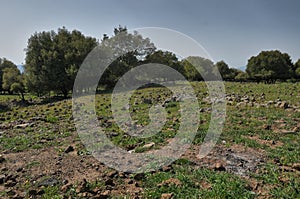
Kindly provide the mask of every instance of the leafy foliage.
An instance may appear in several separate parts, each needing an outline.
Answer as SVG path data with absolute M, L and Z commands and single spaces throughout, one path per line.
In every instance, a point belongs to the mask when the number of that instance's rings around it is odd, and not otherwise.
M 258 56 L 254 56 L 250 58 L 248 62 L 246 71 L 251 79 L 253 79 L 259 81 L 265 80 L 266 81 L 276 81 L 277 79 L 284 80 L 293 77 L 293 70 L 292 72 L 293 65 L 290 56 L 286 53 L 281 53 L 280 51 L 276 50 L 274 51 L 262 51 Z
M 90 51 L 98 44 L 95 38 L 85 36 L 77 30 L 69 31 L 64 27 L 59 29 L 57 33 L 53 31 L 36 33 L 29 38 L 28 42 L 28 46 L 26 50 L 26 63 L 25 68 L 26 80 L 26 84 L 29 90 L 39 95 L 44 94 L 47 92 L 53 91 L 57 93 L 62 93 L 65 97 L 72 88 L 77 72 L 82 62 Z

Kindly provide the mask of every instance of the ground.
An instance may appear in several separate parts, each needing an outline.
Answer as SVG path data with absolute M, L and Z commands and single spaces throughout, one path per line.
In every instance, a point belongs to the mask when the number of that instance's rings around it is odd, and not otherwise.
M 238 198 L 300 198 L 300 87 L 299 83 L 258 84 L 252 83 L 226 83 L 226 92 L 227 114 L 225 125 L 219 140 L 211 152 L 205 158 L 199 158 L 198 153 L 210 120 L 211 110 L 209 97 L 204 83 L 194 83 L 200 106 L 200 123 L 197 134 L 188 150 L 175 162 L 156 171 L 140 174 L 134 174 L 116 171 L 95 159 L 86 149 L 76 131 L 72 114 L 72 99 L 44 99 L 34 98 L 27 104 L 18 103 L 17 96 L 0 96 L 0 172 L 0 198 Z M 179 127 L 180 116 L 178 112 L 179 106 L 177 100 L 171 101 L 165 106 L 169 117 L 161 132 L 150 138 L 132 138 L 120 130 L 114 121 L 110 109 L 110 94 L 98 94 L 96 108 L 99 121 L 114 144 L 134 153 L 139 153 L 162 147 L 175 135 Z M 169 97 L 170 93 L 162 88 L 147 88 L 135 92 L 130 110 L 138 125 L 145 125 L 149 123 L 148 111 L 151 105 Z

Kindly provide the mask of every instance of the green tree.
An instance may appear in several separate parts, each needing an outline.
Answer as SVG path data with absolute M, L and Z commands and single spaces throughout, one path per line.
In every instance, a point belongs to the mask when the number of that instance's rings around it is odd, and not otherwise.
M 179 73 L 184 74 L 184 69 L 182 65 L 179 61 L 175 54 L 171 52 L 167 51 L 158 50 L 152 53 L 147 56 L 143 63 L 151 63 L 162 64 L 170 67 L 178 71 Z M 172 81 L 176 80 L 169 76 L 165 78 L 165 81 Z M 166 74 L 162 71 L 161 70 L 161 74 Z
M 185 72 L 185 76 L 191 81 L 201 81 L 205 79 L 206 80 L 215 80 L 217 77 L 218 68 L 215 66 L 211 60 L 196 56 L 191 56 L 184 59 L 182 60 L 182 64 L 184 68 Z M 200 70 L 200 74 L 199 72 Z
M 17 67 L 8 67 L 10 68 L 5 68 L 3 72 L 3 88 L 11 93 L 16 93 L 20 94 L 22 100 L 25 100 L 24 97 L 25 88 L 23 82 L 23 77 Z
M 300 59 L 295 63 L 294 67 L 295 77 L 299 79 L 300 79 Z
M 244 82 L 248 80 L 248 78 L 249 78 L 247 73 L 242 71 L 238 70 L 234 78 L 235 81 Z
M 5 58 L 1 59 L 0 57 L 0 92 L 7 90 L 3 88 L 3 74 L 5 69 L 8 68 L 16 68 L 17 70 L 17 66 L 14 63 L 10 61 Z M 8 89 L 7 91 L 9 91 Z
M 39 95 L 52 91 L 56 93 L 61 93 L 66 97 L 72 88 L 77 72 L 81 64 L 90 51 L 98 44 L 95 38 L 85 36 L 77 30 L 69 31 L 64 27 L 59 29 L 57 33 L 53 31 L 36 33 L 29 38 L 26 53 L 26 63 L 25 67 L 26 83 L 29 90 Z
M 259 55 L 251 57 L 248 61 L 247 67 L 246 71 L 250 78 L 257 81 L 264 81 L 273 82 L 277 80 L 277 79 L 284 80 L 288 79 L 293 77 L 293 70 L 292 72 L 293 65 L 290 56 L 286 53 L 282 53 L 277 50 L 273 50 L 275 51 L 262 51 Z
M 221 76 L 225 81 L 233 79 L 232 78 L 232 72 L 227 64 L 223 61 L 220 61 L 216 63 L 216 65 L 219 71 Z
M 120 27 L 113 30 L 115 35 L 109 38 L 107 35 L 103 37 L 100 47 L 101 51 L 105 49 L 106 53 L 110 54 L 111 63 L 102 76 L 101 81 L 100 79 L 99 85 L 104 86 L 109 89 L 112 88 L 122 75 L 134 67 L 143 62 L 146 58 L 148 56 L 154 52 L 156 48 L 149 38 L 144 38 L 137 32 L 131 33 L 127 32 L 127 28 L 119 26 Z

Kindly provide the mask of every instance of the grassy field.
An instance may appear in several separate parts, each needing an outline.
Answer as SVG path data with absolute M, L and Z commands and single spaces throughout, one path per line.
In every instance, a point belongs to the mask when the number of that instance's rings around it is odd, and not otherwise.
M 197 153 L 209 126 L 211 112 L 207 89 L 204 82 L 192 84 L 196 92 L 201 110 L 200 123 L 197 134 L 191 146 L 182 157 L 170 165 L 153 172 L 142 174 L 134 174 L 118 172 L 97 161 L 85 148 L 76 132 L 72 112 L 72 100 L 51 100 L 47 102 L 33 98 L 33 103 L 29 105 L 24 105 L 14 102 L 17 96 L 0 96 L 0 198 L 7 198 L 300 198 L 300 83 L 261 84 L 251 83 L 225 83 L 227 104 L 227 116 L 223 131 L 217 144 L 211 153 L 206 157 L 202 159 L 197 158 Z M 166 104 L 167 120 L 161 131 L 151 138 L 140 138 L 132 137 L 122 132 L 113 119 L 110 103 L 111 94 L 98 94 L 96 98 L 96 111 L 100 125 L 104 128 L 107 135 L 113 143 L 125 149 L 140 153 L 165 146 L 171 138 L 175 136 L 180 124 L 179 102 L 171 101 Z M 146 88 L 135 92 L 131 99 L 130 113 L 137 125 L 145 126 L 150 123 L 148 113 L 149 109 L 152 105 L 163 101 L 171 96 L 171 92 L 165 88 Z

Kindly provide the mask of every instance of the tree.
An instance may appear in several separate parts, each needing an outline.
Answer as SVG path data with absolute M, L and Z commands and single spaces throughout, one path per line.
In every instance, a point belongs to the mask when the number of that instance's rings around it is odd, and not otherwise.
M 77 30 L 69 31 L 64 27 L 59 29 L 57 33 L 53 31 L 36 33 L 29 38 L 26 53 L 26 63 L 25 67 L 26 83 L 29 90 L 39 95 L 52 91 L 56 93 L 61 93 L 66 97 L 72 88 L 77 72 L 81 64 L 90 51 L 97 45 L 96 39 L 91 37 L 87 37 Z
M 292 78 L 293 74 L 292 67 L 293 69 L 293 64 L 292 64 L 290 56 L 286 53 L 282 53 L 277 50 L 273 50 L 275 51 L 262 51 L 259 55 L 251 57 L 248 61 L 247 67 L 246 71 L 250 78 L 255 80 L 258 81 L 266 81 L 273 82 L 277 80 L 277 79 L 284 80 L 289 79 L 287 78 Z
M 104 73 L 98 85 L 104 86 L 109 89 L 112 88 L 122 75 L 131 69 L 144 61 L 146 57 L 153 53 L 156 49 L 156 48 L 149 38 L 143 38 L 136 30 L 133 34 L 128 32 L 126 27 L 118 26 L 120 27 L 113 30 L 115 35 L 109 38 L 105 35 L 100 45 L 100 50 L 105 50 L 109 54 L 113 56 L 110 57 L 111 61 L 109 66 Z
M 25 100 L 24 96 L 25 88 L 23 82 L 23 77 L 19 70 L 18 71 L 17 67 L 8 67 L 10 68 L 5 68 L 3 72 L 3 88 L 11 93 L 19 93 L 23 101 Z
M 245 72 L 238 70 L 236 76 L 235 74 L 234 80 L 240 82 L 244 82 L 248 80 L 248 74 Z
M 219 71 L 221 76 L 223 79 L 224 80 L 226 81 L 232 79 L 232 72 L 227 64 L 222 60 L 222 61 L 217 62 L 216 65 Z
M 217 76 L 217 70 L 218 70 L 211 60 L 196 56 L 191 56 L 181 61 L 184 68 L 186 77 L 191 81 L 211 80 L 215 80 Z M 199 72 L 200 70 L 200 74 Z
M 5 58 L 1 59 L 0 57 L 0 92 L 5 91 L 5 89 L 3 87 L 3 74 L 5 69 L 8 68 L 16 68 L 17 70 L 17 66 L 14 63 L 10 61 Z
M 295 77 L 299 79 L 300 79 L 300 59 L 295 63 L 294 67 Z
M 158 50 L 152 53 L 147 56 L 146 57 L 143 63 L 151 63 L 162 64 L 172 68 L 182 74 L 184 73 L 184 69 L 183 67 L 174 53 L 167 51 Z M 174 81 L 175 79 L 171 77 L 167 76 L 165 79 L 165 81 Z M 161 71 L 161 74 L 167 74 L 163 72 L 165 71 Z

